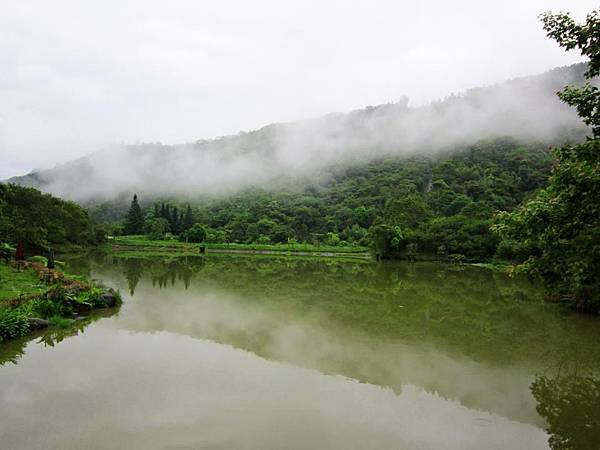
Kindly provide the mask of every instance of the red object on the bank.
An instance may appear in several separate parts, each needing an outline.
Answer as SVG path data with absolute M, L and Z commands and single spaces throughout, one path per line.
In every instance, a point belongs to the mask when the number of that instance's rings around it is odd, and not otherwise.
M 21 261 L 25 260 L 25 252 L 24 245 L 23 241 L 19 241 L 17 245 L 16 253 L 15 258 L 17 261 Z

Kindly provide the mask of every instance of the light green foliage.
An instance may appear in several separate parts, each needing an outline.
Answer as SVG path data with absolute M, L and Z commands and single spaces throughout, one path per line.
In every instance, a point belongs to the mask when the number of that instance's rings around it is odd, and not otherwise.
M 31 269 L 18 270 L 5 263 L 0 262 L 0 308 L 2 305 L 2 300 L 14 298 L 22 294 L 28 294 L 39 293 L 43 291 L 45 287 L 41 283 L 36 273 Z
M 70 319 L 59 316 L 53 316 L 49 318 L 49 320 L 50 324 L 55 327 L 60 328 L 68 328 L 74 322 L 73 319 Z
M 161 217 L 157 218 L 152 218 L 145 221 L 144 226 L 144 230 L 146 234 L 149 239 L 158 240 L 164 239 L 169 229 L 169 222 L 165 219 Z
M 344 245 L 333 246 L 299 243 L 292 239 L 289 243 L 283 244 L 259 244 L 217 243 L 210 242 L 206 244 L 206 248 L 216 251 L 221 249 L 228 250 L 251 251 L 296 252 L 318 253 L 323 252 L 348 253 L 355 253 L 364 254 L 368 248 L 356 245 Z M 157 253 L 172 253 L 181 252 L 194 254 L 198 254 L 198 245 L 191 243 L 164 240 L 162 241 L 150 240 L 143 236 L 124 236 L 113 239 L 113 243 L 121 247 L 130 247 L 128 253 L 137 252 L 141 255 L 148 252 Z M 120 254 L 124 252 L 119 251 Z
M 0 307 L 0 342 L 5 340 L 18 338 L 28 333 L 29 327 L 27 316 L 23 313 L 21 309 L 9 309 Z
M 552 298 L 568 302 L 578 309 L 600 313 L 600 218 L 600 148 L 598 112 L 600 96 L 590 85 L 582 89 L 569 88 L 562 92 L 561 98 L 576 107 L 584 120 L 593 127 L 594 137 L 579 145 L 562 147 L 554 152 L 556 160 L 548 186 L 515 212 L 500 214 L 494 230 L 505 240 L 518 243 L 529 257 L 516 269 L 544 281 Z M 553 15 L 548 13 L 542 19 L 549 36 L 557 40 L 560 45 L 568 49 L 579 48 L 584 56 L 591 57 L 587 77 L 598 76 L 600 69 L 600 54 L 598 48 L 600 37 L 600 21 L 598 13 L 589 14 L 585 25 L 578 25 L 566 14 Z
M 7 243 L 0 242 L 0 259 L 8 260 L 14 256 L 15 252 L 15 247 Z
M 340 242 L 340 238 L 338 234 L 333 232 L 328 232 L 324 241 L 325 244 L 331 246 L 335 246 L 339 244 Z
M 48 285 L 38 280 L 37 274 L 31 269 L 17 270 L 4 263 L 0 263 L 0 340 L 14 339 L 24 335 L 29 331 L 28 318 L 35 317 L 54 321 L 59 326 L 65 326 L 66 322 L 59 318 L 69 318 L 75 313 L 88 313 L 97 308 L 105 308 L 107 304 L 100 298 L 103 291 L 100 287 L 79 282 L 74 282 L 72 277 L 62 278 L 54 284 Z M 115 297 L 117 306 L 122 302 L 119 292 L 111 291 Z M 1 302 L 8 299 L 14 302 Z

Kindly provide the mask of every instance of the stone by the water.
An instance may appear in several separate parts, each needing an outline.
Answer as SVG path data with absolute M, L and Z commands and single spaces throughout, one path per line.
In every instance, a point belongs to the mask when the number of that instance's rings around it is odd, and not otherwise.
M 116 297 L 110 292 L 106 292 L 101 295 L 101 300 L 105 303 L 107 307 L 112 307 L 116 305 Z
M 30 329 L 34 330 L 46 328 L 49 326 L 49 321 L 44 319 L 38 318 L 29 318 L 28 320 L 30 328 Z

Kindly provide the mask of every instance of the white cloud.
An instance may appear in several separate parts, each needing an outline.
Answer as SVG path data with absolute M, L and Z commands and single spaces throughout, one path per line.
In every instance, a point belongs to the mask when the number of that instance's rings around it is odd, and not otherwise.
M 41 1 L 3 2 L 0 18 L 0 68 L 0 178 L 77 157 L 112 143 L 144 141 L 182 142 L 256 128 L 270 122 L 297 119 L 391 101 L 408 94 L 413 105 L 472 87 L 539 72 L 581 60 L 576 53 L 566 54 L 544 35 L 536 15 L 545 10 L 572 10 L 579 19 L 596 6 L 593 1 L 513 0 L 500 3 L 488 1 L 424 1 L 418 2 L 378 1 L 228 1 L 210 2 L 108 1 L 92 3 L 69 0 L 51 2 Z

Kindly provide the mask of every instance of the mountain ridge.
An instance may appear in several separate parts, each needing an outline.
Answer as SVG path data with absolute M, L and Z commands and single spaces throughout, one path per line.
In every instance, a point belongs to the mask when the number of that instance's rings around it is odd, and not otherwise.
M 268 124 L 260 129 L 212 139 L 172 145 L 154 144 L 141 144 L 113 147 L 93 153 L 46 170 L 35 171 L 23 176 L 10 178 L 8 182 L 32 187 L 77 201 L 106 200 L 123 193 L 142 192 L 152 195 L 175 195 L 184 193 L 213 194 L 232 192 L 254 185 L 260 185 L 281 177 L 308 176 L 328 164 L 353 161 L 367 161 L 385 155 L 406 156 L 418 154 L 435 154 L 454 147 L 472 144 L 480 139 L 509 136 L 525 141 L 540 141 L 558 145 L 567 137 L 581 138 L 587 131 L 574 111 L 558 99 L 555 93 L 567 84 L 582 84 L 586 63 L 556 68 L 542 74 L 518 78 L 490 86 L 472 88 L 459 95 L 452 95 L 419 107 L 409 107 L 406 97 L 398 102 L 366 107 L 345 113 L 331 113 L 321 117 L 291 122 Z

